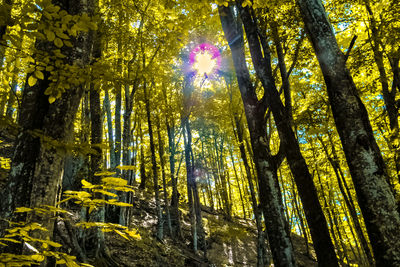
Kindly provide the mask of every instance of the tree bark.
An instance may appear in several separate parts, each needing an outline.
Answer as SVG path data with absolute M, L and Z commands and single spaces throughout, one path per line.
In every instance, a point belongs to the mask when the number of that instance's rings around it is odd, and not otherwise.
M 159 180 L 158 175 L 158 169 L 156 160 L 156 156 L 154 138 L 152 123 L 151 116 L 150 103 L 146 84 L 146 80 L 144 80 L 144 85 L 143 87 L 144 91 L 145 105 L 148 124 L 148 128 L 150 140 L 151 159 L 152 163 L 153 177 L 153 181 L 155 197 L 156 208 L 157 220 L 157 236 L 159 240 L 163 240 L 163 223 L 162 212 L 160 203 L 159 190 L 159 186 L 158 184 Z
M 219 11 L 221 22 L 225 35 L 232 52 L 232 56 L 239 86 L 241 93 L 249 129 L 259 184 L 260 199 L 266 222 L 267 234 L 270 244 L 273 256 L 275 266 L 295 266 L 294 254 L 291 242 L 287 232 L 284 217 L 280 204 L 279 197 L 273 174 L 276 170 L 274 168 L 268 146 L 265 141 L 266 133 L 266 126 L 264 122 L 265 107 L 259 104 L 255 91 L 251 82 L 249 71 L 246 64 L 243 44 L 244 46 L 243 34 L 241 31 L 241 24 L 236 23 L 232 10 L 228 7 L 219 6 Z
M 175 175 L 175 156 L 176 152 L 175 141 L 175 129 L 174 125 L 171 126 L 167 118 L 166 124 L 168 136 L 169 152 L 170 172 L 172 184 L 171 210 L 171 221 L 174 228 L 174 235 L 179 239 L 183 238 L 182 237 L 180 221 L 179 210 L 179 199 L 177 185 L 177 178 Z
M 73 123 L 83 92 L 83 86 L 72 86 L 61 95 L 54 103 L 50 104 L 48 100 L 48 96 L 44 94 L 49 85 L 50 72 L 44 71 L 44 80 L 38 80 L 34 86 L 27 85 L 23 93 L 19 123 L 21 130 L 15 143 L 15 150 L 10 175 L 6 186 L 2 193 L 3 198 L 0 215 L 1 218 L 12 218 L 14 209 L 21 206 L 30 207 L 37 207 L 43 205 L 55 206 L 60 188 L 64 165 L 64 155 L 62 151 L 66 141 L 73 128 Z M 89 64 L 93 41 L 88 33 L 81 33 L 76 37 L 71 37 L 73 48 L 63 48 L 61 52 L 67 56 L 63 63 L 70 65 L 76 64 L 83 68 Z M 52 1 L 72 15 L 84 12 L 92 13 L 94 1 L 66 0 L 64 1 Z M 54 226 L 53 215 L 49 214 L 44 216 L 32 215 L 29 220 L 39 223 L 50 231 L 41 234 L 37 237 L 46 239 L 52 237 Z M 53 44 L 42 41 L 37 41 L 36 46 L 38 50 L 47 51 L 54 49 Z
M 245 168 L 246 176 L 248 181 L 250 192 L 251 200 L 254 216 L 256 221 L 257 233 L 257 266 L 263 266 L 267 263 L 265 237 L 262 225 L 261 211 L 259 209 L 257 201 L 256 194 L 253 182 L 253 176 L 251 173 L 250 167 L 248 162 L 243 140 L 243 127 L 240 119 L 237 114 L 234 114 L 234 119 L 236 128 L 236 132 L 237 142 L 238 142 L 242 160 Z
M 265 103 L 271 110 L 274 117 L 280 138 L 289 166 L 294 177 L 303 206 L 312 237 L 318 260 L 327 266 L 338 266 L 335 250 L 330 237 L 328 228 L 324 214 L 322 210 L 314 183 L 304 158 L 301 153 L 299 144 L 291 127 L 290 120 L 276 88 L 274 79 L 272 74 L 270 54 L 266 39 L 262 35 L 258 34 L 258 28 L 256 18 L 251 15 L 252 10 L 248 7 L 242 7 L 241 1 L 237 1 L 239 10 L 244 26 L 254 67 L 264 89 L 264 95 L 260 101 L 261 103 Z M 262 116 L 258 121 L 262 121 Z
M 112 118 L 111 111 L 109 95 L 107 87 L 105 90 L 105 97 L 103 101 L 104 108 L 106 109 L 107 121 L 107 125 L 108 139 L 110 155 L 110 167 L 113 166 L 115 166 L 116 163 L 114 149 L 114 139 L 112 122 Z
M 400 230 L 400 218 L 395 200 L 388 183 L 388 177 L 383 159 L 378 146 L 375 140 L 366 109 L 359 96 L 349 71 L 345 65 L 344 56 L 340 50 L 322 4 L 319 0 L 297 0 L 308 35 L 312 43 L 324 77 L 334 118 L 357 194 L 359 204 L 364 217 L 377 265 L 382 266 L 394 266 L 400 264 L 400 239 L 398 234 Z

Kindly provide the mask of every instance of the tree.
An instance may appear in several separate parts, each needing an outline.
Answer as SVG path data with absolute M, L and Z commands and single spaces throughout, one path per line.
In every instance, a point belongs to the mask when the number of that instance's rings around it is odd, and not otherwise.
M 267 228 L 267 233 L 274 259 L 274 263 L 278 266 L 293 266 L 295 265 L 292 245 L 285 226 L 284 218 L 282 213 L 276 185 L 273 175 L 275 171 L 272 163 L 271 156 L 268 152 L 265 141 L 266 133 L 265 125 L 261 123 L 264 119 L 264 111 L 262 106 L 258 104 L 257 97 L 250 79 L 250 75 L 246 65 L 244 50 L 244 41 L 240 23 L 236 22 L 231 8 L 227 7 L 219 6 L 219 12 L 222 26 L 231 49 L 234 65 L 239 86 L 241 93 L 248 125 L 250 133 L 258 180 L 260 185 L 260 199 L 262 208 L 265 216 Z
M 32 71 L 28 76 L 22 100 L 19 122 L 22 129 L 15 142 L 15 152 L 12 162 L 11 173 L 8 179 L 7 185 L 2 191 L 2 195 L 7 201 L 2 202 L 1 211 L 1 218 L 12 218 L 15 207 L 38 207 L 42 205 L 54 206 L 58 198 L 64 164 L 63 152 L 84 90 L 83 83 L 86 77 L 78 75 L 83 71 L 87 71 L 94 39 L 88 33 L 89 28 L 96 28 L 88 16 L 94 11 L 95 1 L 67 0 L 69 1 L 43 1 L 40 12 L 49 12 L 50 16 L 43 16 L 40 22 L 44 33 L 43 38 L 36 41 L 34 54 L 36 65 L 32 65 Z M 42 217 L 35 215 L 28 220 L 40 223 L 49 230 L 46 235 L 51 237 L 54 224 L 54 220 L 47 216 Z M 78 17 L 85 26 L 79 34 L 74 27 L 75 23 L 71 19 L 73 15 Z M 65 16 L 70 16 L 67 29 L 56 27 Z M 66 75 L 73 78 L 67 82 Z M 46 25 L 54 27 L 49 30 Z M 63 80 L 63 83 L 54 82 Z M 53 31 L 57 32 L 56 38 Z
M 366 109 L 357 93 L 357 89 L 345 64 L 345 57 L 339 48 L 322 4 L 319 0 L 297 0 L 309 38 L 313 45 L 325 80 L 334 119 L 340 137 L 357 194 L 360 207 L 363 214 L 377 265 L 388 266 L 399 264 L 400 258 L 400 239 L 398 235 L 400 228 L 400 219 L 394 197 L 387 182 L 388 178 L 383 159 L 374 137 Z

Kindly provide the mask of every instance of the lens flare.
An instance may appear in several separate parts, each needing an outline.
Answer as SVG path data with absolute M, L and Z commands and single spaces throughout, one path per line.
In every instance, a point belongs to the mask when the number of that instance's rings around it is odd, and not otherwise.
M 210 44 L 206 43 L 201 43 L 203 44 L 198 45 L 191 51 L 189 59 L 191 68 L 195 71 L 197 76 L 209 78 L 213 78 L 214 75 L 216 75 L 221 65 L 221 56 L 219 50 L 214 46 Z
M 194 64 L 193 65 L 193 69 L 196 70 L 199 75 L 207 75 L 207 76 L 211 74 L 216 64 L 215 60 L 213 59 L 211 54 L 208 52 L 203 52 L 205 53 L 200 53 L 196 55 L 196 59 Z

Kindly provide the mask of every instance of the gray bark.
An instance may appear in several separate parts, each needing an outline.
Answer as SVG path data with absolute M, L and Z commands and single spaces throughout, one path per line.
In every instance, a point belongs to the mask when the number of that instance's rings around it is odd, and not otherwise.
M 241 24 L 236 23 L 232 10 L 228 7 L 219 6 L 219 11 L 221 23 L 232 52 L 232 56 L 239 86 L 243 101 L 251 139 L 255 164 L 259 183 L 261 204 L 265 215 L 267 234 L 270 243 L 275 266 L 295 266 L 294 254 L 291 242 L 287 232 L 284 217 L 280 203 L 274 176 L 275 171 L 267 145 L 265 141 L 266 133 L 266 127 L 263 122 L 265 113 L 262 105 L 259 104 L 251 81 L 249 71 L 247 67 L 244 52 L 244 46 L 243 34 L 241 31 Z
M 395 199 L 388 183 L 388 177 L 383 159 L 373 134 L 372 128 L 370 124 L 367 111 L 358 94 L 357 89 L 345 64 L 345 58 L 339 48 L 331 26 L 329 22 L 323 6 L 320 0 L 297 0 L 303 18 L 308 35 L 312 43 L 324 77 L 333 114 L 353 181 L 360 207 L 364 217 L 367 230 L 374 253 L 376 264 L 380 266 L 395 266 L 400 264 L 400 238 L 398 234 L 400 230 L 400 219 Z

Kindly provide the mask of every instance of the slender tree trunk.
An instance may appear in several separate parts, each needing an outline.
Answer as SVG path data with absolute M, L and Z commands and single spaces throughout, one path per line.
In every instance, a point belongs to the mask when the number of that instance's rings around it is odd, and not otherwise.
M 102 149 L 98 146 L 102 144 L 103 128 L 102 121 L 102 117 L 100 97 L 100 92 L 94 88 L 93 84 L 91 84 L 89 93 L 90 97 L 90 109 L 91 131 L 91 141 L 92 149 L 97 152 L 90 155 L 90 170 L 89 181 L 94 184 L 101 184 L 101 179 L 100 181 L 101 176 L 96 176 L 95 173 L 101 171 L 102 167 Z M 90 249 L 94 249 L 96 257 L 100 257 L 100 254 L 106 251 L 105 245 L 105 241 L 103 232 L 99 229 L 95 229 L 95 238 L 92 240 Z M 101 222 L 105 222 L 105 211 L 104 207 L 101 207 L 88 216 L 94 221 Z M 96 60 L 100 59 L 101 55 L 101 42 L 100 37 L 98 34 L 95 38 L 94 44 L 93 58 Z M 104 197 L 100 193 L 95 197 L 100 198 Z
M 327 157 L 333 169 L 338 182 L 339 188 L 342 195 L 345 203 L 349 211 L 350 216 L 354 225 L 356 232 L 361 243 L 363 249 L 368 259 L 370 265 L 373 266 L 374 262 L 373 261 L 372 252 L 371 252 L 366 239 L 362 230 L 354 205 L 351 200 L 351 195 L 347 194 L 344 187 L 342 180 L 344 176 L 340 168 L 339 160 L 337 154 L 336 156 L 336 151 L 333 144 L 331 150 L 332 150 L 333 158 L 329 155 L 328 150 L 325 144 L 319 134 L 317 137 L 320 142 Z
M 13 115 L 14 111 L 14 107 L 13 107 L 15 103 L 16 97 L 16 91 L 18 84 L 15 80 L 13 80 L 11 86 L 9 94 L 9 97 L 7 103 L 6 113 L 6 117 L 7 117 L 12 120 Z
M 383 46 L 381 50 L 382 43 L 380 39 L 381 37 L 379 27 L 372 11 L 369 1 L 365 0 L 364 3 L 369 16 L 369 27 L 371 30 L 369 37 L 376 65 L 379 72 L 379 79 L 382 89 L 382 94 L 389 120 L 390 129 L 392 132 L 388 143 L 389 147 L 393 153 L 396 170 L 396 175 L 400 182 L 400 152 L 394 144 L 394 140 L 399 137 L 400 133 L 399 130 L 398 115 L 398 108 L 396 105 L 396 80 L 399 78 L 398 67 L 396 72 L 396 60 L 389 59 L 393 74 L 392 90 L 389 89 L 389 83 L 384 64 L 384 55 L 385 51 Z M 395 192 L 391 180 L 388 185 L 392 185 L 392 191 Z M 400 211 L 400 204 L 398 201 L 398 211 Z M 397 61 L 397 67 L 398 65 L 398 59 Z
M 245 221 L 246 217 L 246 211 L 241 188 L 239 181 L 239 179 L 235 165 L 235 162 L 233 156 L 232 148 L 229 149 L 232 165 L 234 171 L 235 177 L 237 183 L 238 191 L 239 189 L 239 194 L 242 206 L 243 214 L 243 218 Z
M 180 221 L 179 210 L 179 201 L 177 185 L 177 178 L 175 175 L 175 156 L 176 152 L 175 143 L 175 127 L 170 125 L 170 124 L 167 118 L 166 124 L 168 136 L 169 152 L 170 172 L 172 184 L 171 210 L 171 220 L 174 227 L 174 235 L 179 239 L 183 238 L 182 237 Z
M 259 209 L 256 197 L 256 194 L 253 182 L 253 180 L 245 149 L 243 139 L 243 127 L 241 122 L 237 114 L 234 114 L 234 119 L 236 128 L 236 132 L 237 142 L 238 142 L 242 160 L 245 168 L 246 176 L 248 181 L 250 192 L 251 200 L 253 211 L 255 217 L 257 230 L 257 266 L 263 266 L 267 263 L 266 254 L 265 237 L 262 225 L 261 218 L 261 212 Z
M 198 235 L 197 231 L 195 214 L 193 190 L 193 185 L 195 177 L 194 178 L 194 173 L 191 159 L 191 155 L 190 151 L 191 147 L 191 142 L 189 134 L 190 128 L 188 128 L 188 121 L 187 123 L 188 118 L 186 117 L 182 123 L 184 140 L 185 152 L 185 159 L 187 175 L 187 188 L 188 200 L 189 214 L 191 226 L 191 230 L 193 241 L 192 242 L 194 252 L 197 252 L 198 248 Z
M 159 150 L 158 148 L 161 167 L 162 174 L 163 192 L 164 205 L 164 209 L 166 213 L 168 230 L 169 230 L 169 235 L 172 236 L 172 228 L 171 219 L 168 201 L 168 197 L 166 181 L 165 167 L 164 148 L 164 142 L 161 135 L 161 128 L 160 119 L 161 118 L 157 117 L 157 130 L 158 140 Z
M 120 165 L 121 157 L 121 150 L 122 146 L 121 141 L 122 134 L 121 127 L 121 118 L 122 96 L 122 85 L 120 81 L 116 79 L 115 86 L 115 142 L 114 147 L 115 161 L 115 165 L 111 165 L 111 169 L 115 169 L 116 168 L 115 167 Z M 118 41 L 118 49 L 117 56 L 118 54 L 117 67 L 117 72 L 122 74 L 122 63 L 121 52 L 122 46 L 120 38 Z M 122 17 L 120 12 L 118 22 L 120 25 L 122 22 Z M 119 173 L 119 168 L 115 170 Z
M 400 238 L 398 234 L 400 230 L 400 219 L 395 199 L 387 182 L 389 180 L 380 150 L 375 140 L 366 109 L 359 96 L 349 71 L 345 65 L 345 59 L 337 44 L 335 37 L 321 1 L 317 0 L 297 0 L 309 37 L 312 43 L 320 65 L 327 87 L 329 99 L 338 132 L 341 139 L 347 161 L 354 184 L 360 207 L 364 217 L 367 230 L 370 239 L 377 265 L 382 266 L 394 266 L 400 264 Z
M 232 220 L 231 213 L 231 209 L 228 197 L 227 187 L 227 183 L 225 175 L 223 156 L 223 139 L 221 136 L 221 142 L 218 148 L 217 139 L 217 133 L 213 132 L 214 138 L 214 143 L 216 154 L 216 164 L 218 172 L 218 174 L 220 182 L 220 189 L 222 197 L 222 202 L 224 207 L 226 218 L 228 221 Z
M 116 163 L 114 149 L 114 138 L 112 120 L 111 110 L 110 103 L 110 102 L 108 90 L 106 87 L 105 92 L 105 97 L 103 103 L 104 107 L 106 110 L 107 120 L 108 140 L 110 155 L 110 167 L 115 166 L 116 166 Z
M 300 227 L 303 234 L 303 236 L 306 248 L 306 255 L 310 257 L 309 248 L 309 242 L 305 224 L 302 214 L 300 210 L 299 204 L 297 200 L 297 193 L 295 187 L 295 182 L 292 174 L 289 174 L 292 180 L 292 189 L 291 187 L 293 201 L 295 208 L 296 213 L 300 223 Z
M 153 179 L 155 198 L 156 205 L 157 221 L 157 238 L 162 241 L 163 238 L 163 223 L 162 212 L 160 202 L 159 191 L 159 187 L 158 182 L 159 182 L 156 158 L 155 146 L 154 139 L 152 123 L 151 116 L 150 103 L 148 94 L 147 89 L 146 82 L 144 79 L 144 87 L 143 85 L 144 93 L 145 103 L 147 119 L 148 123 L 148 128 L 150 140 L 150 144 L 151 156 L 153 175 Z
M 139 126 L 140 144 L 140 171 L 141 183 L 140 181 L 139 189 L 143 189 L 142 190 L 146 188 L 146 183 L 147 179 L 145 161 L 144 146 L 144 142 L 142 128 L 140 120 L 139 122 Z

